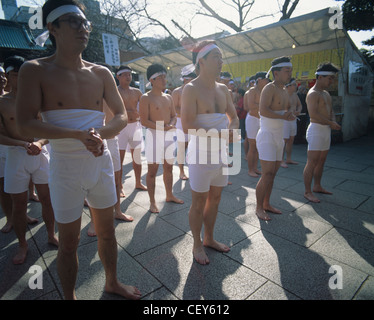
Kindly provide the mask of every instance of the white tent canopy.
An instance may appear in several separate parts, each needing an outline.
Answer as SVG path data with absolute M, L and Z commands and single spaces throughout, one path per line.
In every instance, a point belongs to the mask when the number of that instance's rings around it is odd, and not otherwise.
M 259 55 L 270 52 L 285 49 L 289 49 L 294 45 L 297 47 L 311 45 L 329 41 L 335 41 L 348 36 L 344 30 L 332 29 L 329 26 L 329 22 L 333 15 L 329 13 L 329 9 L 328 8 L 311 13 L 258 28 L 215 39 L 222 52 L 225 63 L 230 63 L 230 58 L 237 58 L 241 56 L 255 55 Z M 144 57 L 122 63 L 130 66 L 135 71 L 141 73 L 145 73 L 149 65 L 155 63 L 159 63 L 171 69 L 177 68 L 181 68 L 188 64 L 192 63 L 192 53 L 180 46 L 179 48 Z

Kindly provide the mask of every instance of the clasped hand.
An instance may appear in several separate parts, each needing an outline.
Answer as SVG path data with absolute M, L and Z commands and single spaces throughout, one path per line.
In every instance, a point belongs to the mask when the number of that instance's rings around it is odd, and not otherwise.
M 98 157 L 102 155 L 104 151 L 104 147 L 103 140 L 100 135 L 94 128 L 91 128 L 87 131 L 83 131 L 84 135 L 82 142 L 83 142 L 86 147 L 86 149 L 90 152 L 96 157 Z

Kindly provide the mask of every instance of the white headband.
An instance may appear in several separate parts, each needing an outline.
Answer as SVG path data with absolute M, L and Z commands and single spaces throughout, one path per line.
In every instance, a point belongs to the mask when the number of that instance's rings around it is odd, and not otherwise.
M 85 19 L 86 19 L 86 17 L 79 7 L 78 7 L 74 5 L 63 5 L 51 11 L 48 15 L 46 19 L 46 23 L 52 22 L 54 21 L 63 15 L 69 13 L 75 13 L 81 16 Z
M 181 77 L 186 76 L 194 72 L 195 70 L 195 66 L 192 64 L 190 64 L 186 66 L 181 69 Z
M 166 72 L 162 71 L 160 72 L 158 72 L 152 75 L 152 76 L 148 79 L 153 80 L 157 77 L 161 75 L 166 75 Z
M 204 57 L 211 51 L 216 48 L 219 49 L 219 47 L 213 43 L 202 48 L 199 52 L 197 56 L 195 65 L 197 65 L 198 64 L 200 59 Z
M 6 68 L 5 73 L 9 73 L 10 71 L 14 70 L 14 67 L 12 66 L 10 66 Z
M 132 70 L 125 68 L 126 69 L 122 69 L 118 71 L 116 75 L 118 76 L 122 74 L 127 72 L 130 73 L 132 72 Z
M 280 63 L 271 67 L 266 75 L 266 78 L 268 78 L 273 68 L 291 67 L 292 67 L 292 63 L 290 62 L 283 62 L 281 63 Z
M 51 11 L 48 15 L 46 19 L 46 23 L 49 23 L 54 21 L 63 15 L 67 14 L 68 13 L 75 13 L 81 16 L 82 16 L 82 18 L 86 19 L 86 17 L 79 7 L 78 7 L 74 5 L 63 5 Z M 37 44 L 42 47 L 43 47 L 45 43 L 49 37 L 49 32 L 48 30 L 39 35 L 35 40 L 36 44 Z
M 296 84 L 296 80 L 294 80 L 289 83 L 285 85 L 285 87 L 292 86 L 290 85 Z
M 158 72 L 152 75 L 149 79 L 149 80 L 153 80 L 157 77 L 161 75 L 166 75 L 166 72 L 162 71 L 163 72 Z M 150 87 L 151 86 L 151 82 L 148 82 L 146 85 L 146 87 Z
M 336 72 L 330 71 L 318 71 L 314 74 L 316 75 L 327 76 L 332 75 L 336 75 Z

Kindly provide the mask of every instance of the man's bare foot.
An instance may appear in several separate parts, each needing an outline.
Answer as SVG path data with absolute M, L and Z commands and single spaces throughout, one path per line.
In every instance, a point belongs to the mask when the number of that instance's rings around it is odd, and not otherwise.
M 27 223 L 31 225 L 31 224 L 35 224 L 39 222 L 39 221 L 37 218 L 33 218 L 27 215 L 26 216 Z
M 56 236 L 54 235 L 50 237 L 48 237 L 48 244 L 50 244 L 57 247 L 59 246 L 59 242 Z
M 255 178 L 259 177 L 259 176 L 256 172 L 248 171 L 248 175 Z
M 7 221 L 3 228 L 1 230 L 2 233 L 9 233 L 12 229 L 12 224 L 11 222 Z
M 318 193 L 330 195 L 334 194 L 332 192 L 328 191 L 321 187 L 316 187 L 316 185 L 313 189 L 313 192 Z
M 175 197 L 176 196 L 171 196 L 173 197 L 166 198 L 166 202 L 173 202 L 179 204 L 184 204 L 184 201 L 180 199 Z
M 118 213 L 115 214 L 115 219 L 120 220 L 127 222 L 131 222 L 135 220 L 134 219 L 132 216 L 124 214 L 125 213 L 119 212 L 121 213 L 116 214 Z
M 147 187 L 140 183 L 141 184 L 136 184 L 135 188 L 138 190 L 145 191 L 149 190 L 147 188 Z M 125 197 L 124 193 L 123 196 L 124 197 Z M 123 193 L 123 192 L 124 191 L 120 192 Z
M 266 205 L 268 206 L 264 206 L 264 210 L 268 211 L 274 214 L 281 214 L 283 213 L 279 210 L 275 208 L 270 205 Z
M 291 160 L 287 160 L 286 162 L 287 164 L 298 165 L 298 162 Z
M 23 264 L 25 262 L 27 255 L 28 247 L 27 245 L 22 247 L 20 246 L 18 247 L 16 255 L 14 256 L 12 260 L 13 264 L 18 265 Z
M 282 161 L 280 166 L 284 168 L 288 168 L 288 165 L 286 163 Z
M 159 213 L 159 210 L 156 204 L 152 204 L 151 202 L 149 210 L 151 213 Z
M 198 248 L 194 248 L 193 251 L 193 256 L 197 263 L 201 264 L 202 265 L 206 265 L 210 263 L 210 262 L 207 256 L 203 247 L 204 246 L 199 246 Z
M 209 247 L 216 250 L 220 252 L 222 252 L 226 253 L 230 251 L 230 248 L 226 245 L 215 240 L 208 241 L 204 240 L 203 245 L 207 247 Z
M 125 196 L 125 194 L 123 189 L 121 189 L 120 196 L 122 198 L 126 197 Z
M 267 214 L 265 210 L 256 210 L 256 214 L 259 219 L 265 221 L 270 221 L 271 219 L 269 215 Z
M 121 283 L 117 282 L 116 284 L 111 286 L 111 285 L 106 284 L 105 286 L 105 290 L 107 293 L 116 294 L 125 297 L 126 299 L 135 300 L 139 300 L 141 296 L 140 290 L 133 286 L 125 285 Z
M 257 170 L 255 170 L 255 173 L 259 175 L 263 174 L 262 173 L 261 171 Z
M 305 198 L 310 201 L 314 203 L 320 203 L 320 200 L 316 197 L 314 196 L 312 192 L 305 192 L 304 195 Z
M 180 174 L 179 178 L 182 180 L 188 180 L 189 178 L 183 173 L 184 174 Z
M 87 235 L 91 237 L 95 237 L 96 235 L 96 233 L 94 225 L 91 221 L 89 227 L 87 231 Z

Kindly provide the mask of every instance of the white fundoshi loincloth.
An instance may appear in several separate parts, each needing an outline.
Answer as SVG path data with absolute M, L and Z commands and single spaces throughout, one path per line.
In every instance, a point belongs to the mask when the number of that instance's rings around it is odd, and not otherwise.
M 323 125 L 316 123 L 311 122 L 307 128 L 306 137 L 308 144 L 308 150 L 311 151 L 325 151 L 330 149 L 331 139 L 331 127 L 328 125 Z
M 104 141 L 104 152 L 102 156 L 96 157 L 86 149 L 85 145 L 80 141 L 76 139 L 50 139 L 51 149 L 50 174 L 49 183 L 52 204 L 54 211 L 56 221 L 60 223 L 69 223 L 75 221 L 81 217 L 85 197 L 90 207 L 98 209 L 104 209 L 113 206 L 117 201 L 112 160 L 105 141 Z M 83 130 L 87 130 L 91 128 L 99 128 L 103 126 L 105 114 L 99 111 L 86 109 L 65 109 L 61 110 L 53 110 L 42 112 L 42 117 L 44 121 L 60 127 Z
M 190 139 L 187 154 L 187 159 L 189 170 L 189 181 L 192 190 L 196 192 L 208 192 L 211 186 L 222 187 L 226 186 L 228 182 L 228 175 L 223 173 L 223 168 L 227 168 L 227 161 L 226 140 L 217 138 L 206 138 L 189 132 Z M 220 132 L 224 129 L 227 129 L 228 120 L 226 114 L 218 113 L 214 113 L 210 114 L 198 114 L 196 117 L 195 126 L 204 130 L 204 132 L 209 131 L 211 129 Z
M 284 141 L 283 137 L 284 119 L 276 119 L 260 116 L 260 128 L 256 137 L 256 143 L 259 154 L 259 159 L 266 161 L 281 161 L 283 156 Z M 284 109 L 279 111 L 273 111 L 280 115 L 284 114 Z

